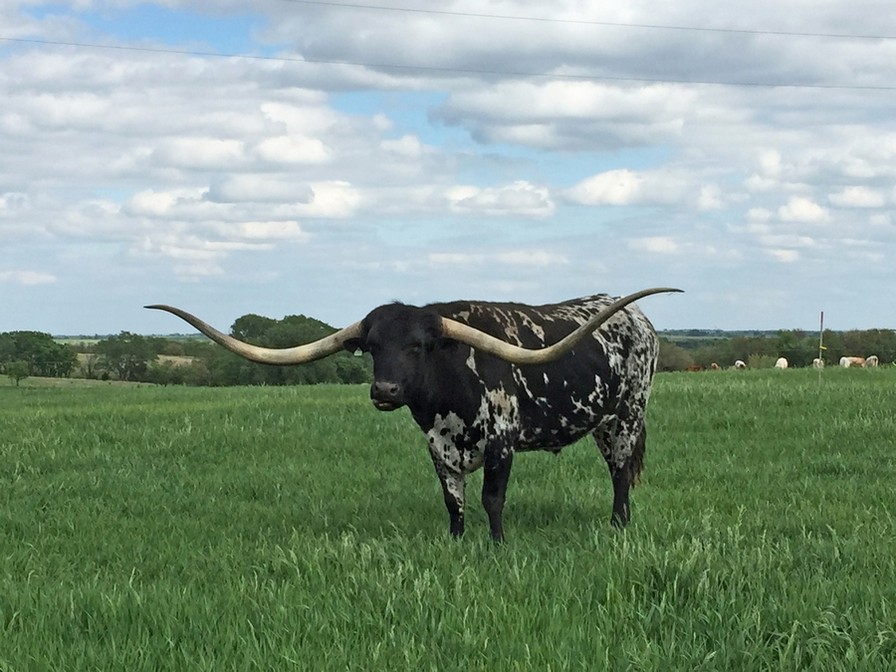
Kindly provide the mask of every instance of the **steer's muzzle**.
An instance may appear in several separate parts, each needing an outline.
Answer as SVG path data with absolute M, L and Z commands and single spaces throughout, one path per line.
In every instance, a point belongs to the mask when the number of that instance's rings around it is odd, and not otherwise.
M 400 399 L 401 389 L 399 383 L 376 381 L 371 385 L 370 396 L 374 405 L 378 410 L 385 411 L 391 411 L 396 409 L 404 404 Z

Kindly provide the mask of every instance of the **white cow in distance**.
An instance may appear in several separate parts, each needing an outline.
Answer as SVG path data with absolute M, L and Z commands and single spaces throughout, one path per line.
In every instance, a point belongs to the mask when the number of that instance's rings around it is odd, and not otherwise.
M 871 368 L 878 367 L 879 363 L 879 358 L 875 355 L 871 355 L 865 359 L 865 368 Z
M 820 358 L 814 358 L 812 364 L 813 367 L 817 369 L 823 369 L 825 365 L 824 360 Z
M 783 370 L 788 368 L 788 363 L 787 359 L 783 357 L 779 357 L 775 363 L 774 368 Z
M 864 368 L 866 365 L 866 360 L 864 357 L 850 356 L 842 356 L 839 361 L 840 366 L 844 368 L 857 367 Z M 875 360 L 877 359 L 875 356 Z
M 747 367 L 746 363 L 743 360 L 737 359 L 734 364 L 734 368 L 738 370 L 746 369 Z

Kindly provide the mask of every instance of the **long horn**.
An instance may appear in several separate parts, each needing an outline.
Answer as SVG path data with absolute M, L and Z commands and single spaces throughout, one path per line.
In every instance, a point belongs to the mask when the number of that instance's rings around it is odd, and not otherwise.
M 586 336 L 594 331 L 617 312 L 629 304 L 649 295 L 661 293 L 683 292 L 679 289 L 660 287 L 642 290 L 618 299 L 606 308 L 561 340 L 550 346 L 538 349 L 529 349 L 511 344 L 472 327 L 449 318 L 442 318 L 443 335 L 459 341 L 511 363 L 520 365 L 533 364 L 542 364 L 557 359 L 568 352 Z
M 330 355 L 342 350 L 346 341 L 362 336 L 363 331 L 361 322 L 357 322 L 317 341 L 307 344 L 288 348 L 276 349 L 261 347 L 246 343 L 219 331 L 192 314 L 171 306 L 157 304 L 145 306 L 147 308 L 167 311 L 183 319 L 209 338 L 229 350 L 249 360 L 259 363 L 277 365 L 292 365 L 310 362 Z

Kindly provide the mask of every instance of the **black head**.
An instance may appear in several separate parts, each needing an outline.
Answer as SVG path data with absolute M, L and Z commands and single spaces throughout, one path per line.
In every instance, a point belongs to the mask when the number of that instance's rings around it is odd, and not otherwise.
M 363 338 L 345 344 L 347 349 L 359 349 L 372 355 L 374 367 L 374 380 L 371 386 L 370 395 L 374 405 L 378 410 L 391 411 L 406 405 L 414 405 L 426 391 L 426 382 L 433 374 L 433 354 L 451 343 L 441 337 L 442 327 L 439 315 L 422 308 L 396 303 L 382 306 L 373 310 L 363 319 L 364 333 Z

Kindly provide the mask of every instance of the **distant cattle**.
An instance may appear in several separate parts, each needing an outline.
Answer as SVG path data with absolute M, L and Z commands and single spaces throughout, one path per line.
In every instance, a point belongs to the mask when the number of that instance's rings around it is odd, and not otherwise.
M 783 357 L 779 357 L 775 363 L 774 368 L 783 370 L 788 368 L 788 363 L 787 359 Z
M 742 369 L 746 369 L 747 367 L 746 363 L 743 360 L 737 359 L 734 364 L 734 368 L 739 370 Z
M 864 368 L 866 365 L 866 360 L 864 357 L 850 356 L 843 356 L 839 361 L 840 366 L 844 368 L 857 367 Z
M 720 369 L 719 365 L 715 362 L 712 362 L 710 366 L 710 369 L 716 371 L 720 370 Z
M 865 368 L 871 368 L 878 367 L 879 363 L 879 359 L 876 355 L 872 355 L 865 359 Z
M 823 369 L 825 365 L 823 359 L 819 358 L 815 358 L 814 360 L 813 358 L 812 366 L 817 369 Z

